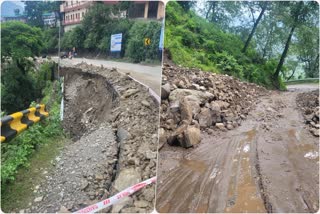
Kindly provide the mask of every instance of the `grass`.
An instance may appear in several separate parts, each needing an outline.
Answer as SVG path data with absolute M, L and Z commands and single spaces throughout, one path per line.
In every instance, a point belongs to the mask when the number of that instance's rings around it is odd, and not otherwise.
M 53 139 L 45 144 L 42 144 L 33 154 L 30 159 L 30 165 L 27 167 L 20 167 L 18 170 L 15 181 L 8 184 L 7 185 L 1 196 L 1 208 L 3 212 L 19 212 L 19 210 L 24 209 L 29 206 L 28 204 L 36 197 L 36 193 L 34 193 L 35 186 L 39 185 L 46 175 L 42 173 L 45 171 L 49 172 L 53 167 L 51 163 L 54 159 L 60 152 L 65 145 L 66 138 L 62 137 L 57 138 L 59 139 Z

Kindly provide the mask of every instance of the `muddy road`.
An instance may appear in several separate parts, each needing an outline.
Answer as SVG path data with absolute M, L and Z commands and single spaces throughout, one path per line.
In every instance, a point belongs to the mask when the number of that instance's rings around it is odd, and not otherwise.
M 319 208 L 319 138 L 315 137 L 307 130 L 301 113 L 297 107 L 296 97 L 300 90 L 286 92 L 272 92 L 268 95 L 261 97 L 258 104 L 249 114 L 246 120 L 236 129 L 224 132 L 215 132 L 210 135 L 202 132 L 201 143 L 192 149 L 186 149 L 165 145 L 159 152 L 158 176 L 156 208 L 159 213 L 189 212 L 197 213 L 208 212 L 230 212 L 234 213 L 245 212 L 316 212 Z

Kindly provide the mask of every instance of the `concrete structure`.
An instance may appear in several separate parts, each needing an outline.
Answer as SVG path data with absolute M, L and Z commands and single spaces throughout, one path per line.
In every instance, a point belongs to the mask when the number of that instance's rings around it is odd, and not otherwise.
M 165 14 L 165 7 L 162 1 L 134 1 L 133 5 L 129 8 L 128 12 L 128 16 L 129 18 L 148 19 L 157 19 L 155 20 L 163 19 Z
M 26 23 L 26 16 L 22 15 L 14 15 L 10 16 L 5 16 L 1 17 L 1 22 L 15 21 L 19 21 L 25 23 Z
M 72 29 L 81 23 L 85 14 L 94 2 L 92 1 L 77 1 L 69 0 L 71 1 L 66 1 L 61 4 L 60 7 L 60 11 L 63 15 L 63 19 L 62 24 L 64 27 L 64 31 L 66 32 Z
M 121 11 L 119 16 L 111 16 L 121 18 L 127 17 L 133 19 L 151 19 L 160 20 L 164 18 L 165 12 L 164 14 L 165 8 L 163 2 L 159 1 L 133 1 L 133 3 L 127 11 Z M 64 31 L 66 32 L 72 29 L 81 23 L 85 15 L 91 6 L 97 2 L 91 1 L 78 1 L 71 0 L 65 1 L 60 5 L 60 11 L 63 17 L 62 25 L 64 26 Z M 101 1 L 105 4 L 109 4 L 110 5 L 119 3 L 119 1 Z

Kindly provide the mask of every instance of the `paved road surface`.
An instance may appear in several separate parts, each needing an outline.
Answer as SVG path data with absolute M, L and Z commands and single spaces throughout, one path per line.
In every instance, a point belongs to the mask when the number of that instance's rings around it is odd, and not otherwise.
M 319 88 L 319 84 L 317 83 L 304 83 L 302 84 L 297 84 L 287 85 L 287 89 L 290 91 L 298 91 L 296 90 L 302 91 L 311 90 L 315 90 Z
M 120 72 L 125 73 L 130 72 L 130 76 L 131 76 L 144 84 L 148 86 L 153 90 L 160 96 L 160 90 L 161 70 L 161 66 L 159 65 L 153 66 L 137 64 L 132 63 L 120 62 L 104 60 L 96 59 L 79 58 L 75 58 L 71 60 L 69 59 L 65 59 L 61 60 L 62 65 L 63 64 L 72 64 L 74 65 L 79 63 L 84 62 L 98 66 L 104 65 L 102 66 L 109 68 L 116 67 Z M 53 57 L 54 60 L 57 60 L 57 57 Z

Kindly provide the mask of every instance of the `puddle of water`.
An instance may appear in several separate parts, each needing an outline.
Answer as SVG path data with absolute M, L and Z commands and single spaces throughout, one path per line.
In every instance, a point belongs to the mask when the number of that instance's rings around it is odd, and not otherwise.
M 251 130 L 247 132 L 246 133 L 247 137 L 246 141 L 251 142 L 254 138 L 256 135 L 257 131 L 254 129 Z
M 305 143 L 301 143 L 301 140 L 302 136 L 300 135 L 300 131 L 298 134 L 297 130 L 293 129 L 289 129 L 288 132 L 289 140 L 294 144 L 292 149 L 289 149 L 289 153 L 291 153 L 291 154 L 298 151 L 302 152 L 304 154 L 309 152 L 316 151 L 318 150 L 317 146 L 313 145 L 314 144 Z
M 312 159 L 317 159 L 319 157 L 319 153 L 315 151 L 311 152 L 309 152 L 304 155 L 305 158 Z
M 249 146 L 248 144 L 244 146 L 243 151 L 246 153 L 250 151 L 250 144 Z
M 240 154 L 238 152 L 236 159 L 240 160 L 232 163 L 235 165 L 232 167 L 233 173 L 239 169 L 238 173 L 240 173 L 236 179 L 235 174 L 229 185 L 228 195 L 229 201 L 234 198 L 232 206 L 226 206 L 225 212 L 230 213 L 256 212 L 266 212 L 263 201 L 260 196 L 254 179 L 252 176 L 250 161 L 250 157 L 249 153 L 250 147 L 248 143 L 252 142 L 256 135 L 256 130 L 252 130 L 246 133 L 246 139 L 240 142 L 238 146 L 243 149 Z
M 203 173 L 207 170 L 207 165 L 202 161 L 194 160 L 184 159 L 186 158 L 182 159 L 181 158 L 180 165 L 186 167 L 187 167 L 187 168 L 200 173 L 202 174 Z

